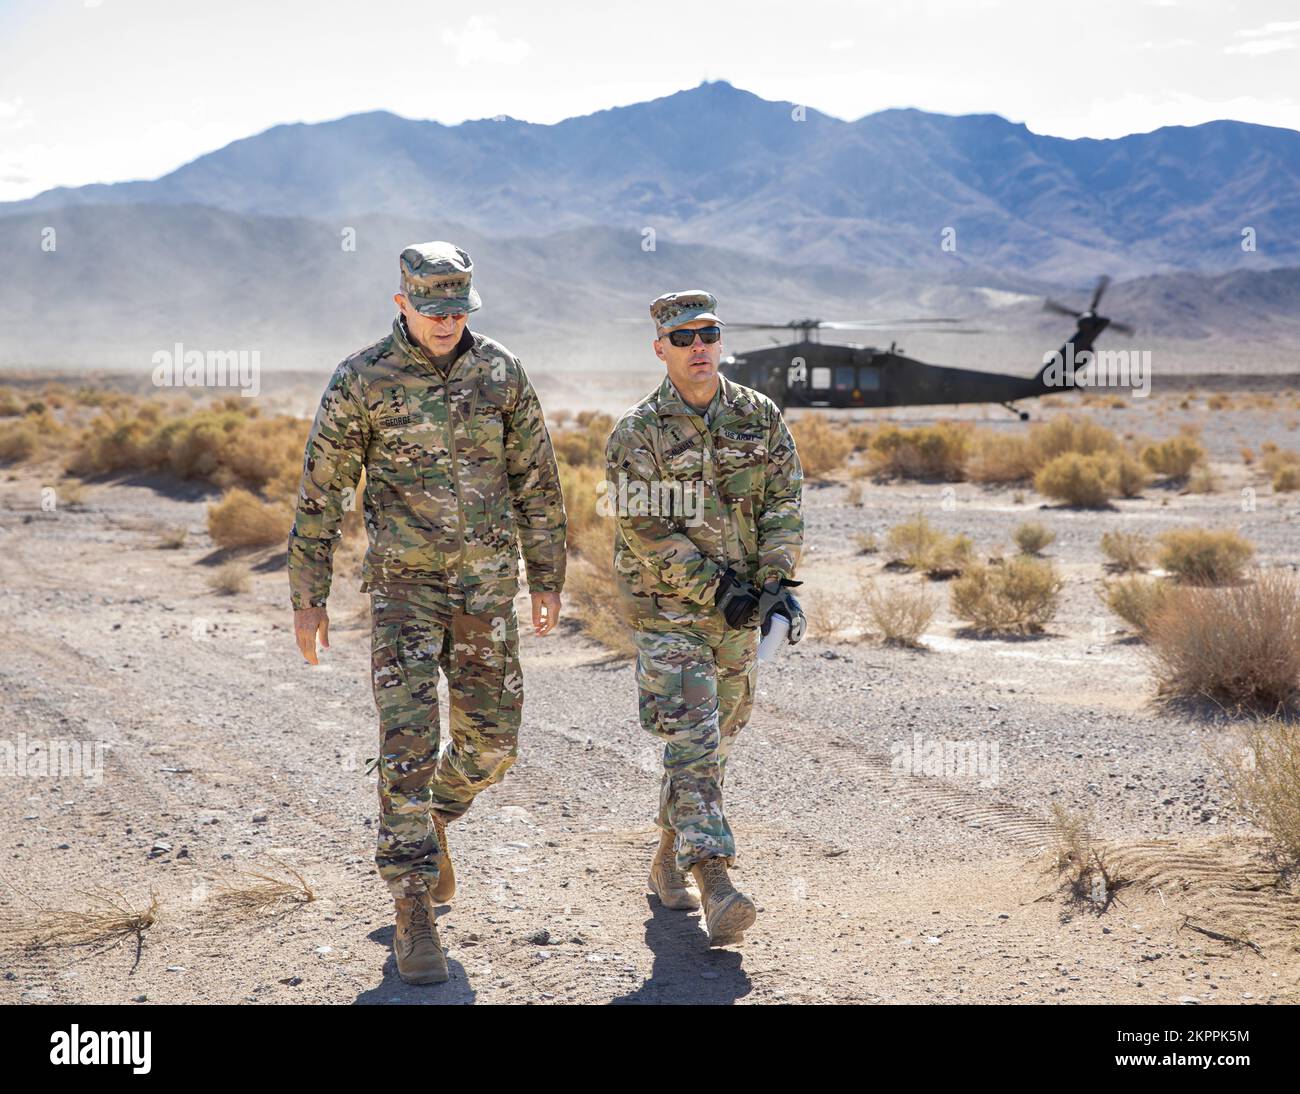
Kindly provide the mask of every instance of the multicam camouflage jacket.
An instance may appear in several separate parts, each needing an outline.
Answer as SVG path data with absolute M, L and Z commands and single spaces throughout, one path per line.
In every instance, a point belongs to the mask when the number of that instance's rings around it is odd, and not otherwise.
M 560 591 L 564 583 L 566 522 L 557 468 L 540 404 L 518 359 L 497 342 L 475 333 L 460 343 L 461 353 L 443 374 L 409 337 L 399 316 L 391 335 L 340 363 L 324 393 L 308 439 L 295 518 L 288 545 L 288 571 L 293 608 L 324 605 L 330 590 L 333 554 L 342 521 L 365 468 L 364 519 L 370 544 L 363 563 L 363 591 L 421 584 L 456 587 L 464 593 L 466 611 L 476 615 L 512 598 L 518 589 L 518 560 L 521 547 L 531 591 Z
M 802 471 L 794 443 L 775 403 L 760 393 L 723 378 L 718 409 L 709 425 L 686 405 L 669 379 L 620 418 L 607 443 L 607 502 L 617 515 L 614 563 L 622 593 L 632 600 L 632 617 L 655 615 L 696 622 L 714 615 L 713 598 L 721 571 L 729 566 L 742 578 L 760 585 L 771 576 L 793 577 L 801 552 L 803 525 L 801 507 Z

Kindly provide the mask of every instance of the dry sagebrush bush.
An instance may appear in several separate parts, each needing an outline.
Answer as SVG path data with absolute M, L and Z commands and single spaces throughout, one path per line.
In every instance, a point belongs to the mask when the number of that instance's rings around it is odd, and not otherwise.
M 1039 522 L 1024 522 L 1015 529 L 1012 538 L 1021 552 L 1030 555 L 1037 555 L 1055 540 L 1055 533 Z
M 973 564 L 952 584 L 951 605 L 954 614 L 982 633 L 1038 633 L 1054 616 L 1058 606 L 1062 582 L 1051 563 L 1022 555 L 1013 558 L 998 566 Z
M 937 528 L 921 513 L 912 518 L 890 528 L 887 533 L 885 547 L 888 560 L 892 564 L 933 574 L 942 574 L 960 570 L 968 564 L 973 554 L 973 544 L 969 537 L 962 535 L 948 535 Z
M 937 608 L 937 601 L 927 593 L 923 586 L 916 582 L 894 583 L 883 589 L 875 580 L 863 582 L 862 591 L 862 604 L 871 627 L 885 644 L 918 649 L 920 638 L 932 620 Z
M 127 402 L 105 407 L 82 432 L 67 465 L 70 472 L 84 477 L 130 471 L 165 471 L 184 479 L 198 479 L 223 487 L 238 486 L 280 497 L 294 491 L 298 485 L 309 424 L 284 414 L 262 420 L 257 407 L 236 395 L 198 409 L 176 415 L 160 402 Z
M 1110 461 L 1104 455 L 1083 455 L 1073 452 L 1067 452 L 1052 459 L 1039 470 L 1034 481 L 1035 489 L 1046 496 L 1073 506 L 1088 508 L 1101 508 L 1107 506 L 1115 492 Z
M 1223 585 L 1240 581 L 1244 567 L 1254 555 L 1254 545 L 1234 531 L 1194 528 L 1171 530 L 1159 536 L 1160 549 L 1158 561 L 1161 568 L 1168 571 L 1185 583 L 1200 585 Z
M 1300 724 L 1281 718 L 1268 718 L 1254 723 L 1242 734 L 1238 751 L 1223 756 L 1233 794 L 1239 808 L 1274 840 L 1280 853 L 1293 863 L 1300 858 Z
M 869 451 L 871 472 L 884 477 L 935 479 L 945 481 L 959 481 L 965 478 L 966 461 L 972 449 L 973 431 L 969 424 L 941 422 L 935 425 L 908 429 L 886 425 L 871 438 Z
M 220 595 L 235 595 L 247 592 L 250 587 L 250 573 L 245 565 L 236 560 L 231 560 L 222 564 L 209 574 L 208 583 L 212 591 Z
M 1144 464 L 1155 473 L 1171 480 L 1180 480 L 1186 478 L 1193 468 L 1205 461 L 1205 451 L 1201 444 L 1191 437 L 1184 435 L 1177 435 L 1162 441 L 1147 445 L 1142 451 L 1141 457 Z
M 807 622 L 808 630 L 813 637 L 826 641 L 833 641 L 846 635 L 858 622 L 858 606 L 853 600 L 842 593 L 830 593 L 822 591 L 813 591 L 801 600 Z
M 1030 432 L 1033 465 L 1037 470 L 1062 454 L 1075 453 L 1084 456 L 1118 451 L 1120 444 L 1114 433 L 1086 416 L 1077 418 L 1067 415 L 1060 415 L 1044 423 L 1037 424 Z
M 791 422 L 789 426 L 805 476 L 809 478 L 823 478 L 844 466 L 852 450 L 853 442 L 846 430 L 829 422 L 814 412 L 808 412 Z
M 1145 637 L 1148 633 L 1152 622 L 1166 605 L 1171 587 L 1166 581 L 1137 575 L 1128 575 L 1115 580 L 1102 583 L 1102 599 L 1108 608 L 1127 623 L 1137 633 Z
M 42 449 L 41 435 L 33 423 L 23 418 L 14 422 L 0 425 L 0 462 L 11 463 L 20 463 L 35 457 Z
M 975 436 L 966 469 L 969 479 L 982 484 L 1025 482 L 1032 478 L 1036 469 L 1036 455 L 1028 435 L 990 430 L 981 430 Z
M 1101 550 L 1108 560 L 1109 568 L 1125 573 L 1143 571 L 1148 568 L 1153 548 L 1149 540 L 1140 534 L 1117 531 L 1103 533 L 1100 542 Z
M 227 492 L 221 500 L 208 508 L 208 531 L 215 544 L 221 548 L 259 547 L 286 543 L 294 515 L 289 505 L 281 502 L 266 502 L 244 489 L 236 488 Z
M 579 421 L 574 428 L 558 429 L 551 433 L 552 446 L 559 462 L 575 465 L 603 465 L 606 445 L 614 420 L 608 415 L 596 414 Z
M 1162 695 L 1184 698 L 1204 698 L 1229 707 L 1271 713 L 1294 706 L 1300 695 L 1300 585 L 1294 577 L 1276 570 L 1260 574 L 1252 583 L 1229 587 L 1179 587 L 1171 590 L 1167 604 L 1153 619 L 1148 630 L 1149 652 Z

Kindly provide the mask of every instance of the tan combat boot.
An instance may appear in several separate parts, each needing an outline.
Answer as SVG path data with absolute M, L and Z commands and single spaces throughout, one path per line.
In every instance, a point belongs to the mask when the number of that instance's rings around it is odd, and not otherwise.
M 396 925 L 393 946 L 399 974 L 404 981 L 414 984 L 442 983 L 449 979 L 448 964 L 439 940 L 429 894 L 422 894 L 396 898 Z
M 430 894 L 435 904 L 446 904 L 452 900 L 456 891 L 456 884 L 454 868 L 448 851 L 446 824 L 435 810 L 432 817 L 440 852 L 438 858 L 439 874 L 436 882 Z
M 757 910 L 752 900 L 735 889 L 729 879 L 727 861 L 721 857 L 712 857 L 694 865 L 691 870 L 702 895 L 710 947 L 736 944 L 743 940 L 744 931 L 755 923 Z
M 666 908 L 677 910 L 694 910 L 700 907 L 699 895 L 689 886 L 686 875 L 677 868 L 674 849 L 675 833 L 661 830 L 661 839 L 652 861 L 648 884 Z

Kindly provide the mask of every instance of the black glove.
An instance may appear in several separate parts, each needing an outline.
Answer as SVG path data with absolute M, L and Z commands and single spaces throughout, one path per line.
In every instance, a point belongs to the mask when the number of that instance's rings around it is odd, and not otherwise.
M 754 586 L 740 581 L 734 571 L 729 568 L 722 573 L 714 599 L 715 605 L 723 615 L 728 627 L 737 628 L 748 626 L 753 619 L 759 605 L 759 592 Z
M 772 615 L 782 614 L 790 622 L 790 629 L 787 641 L 791 644 L 797 643 L 803 636 L 806 625 L 806 619 L 798 600 L 786 589 L 800 586 L 803 582 L 774 577 L 765 582 L 760 599 L 759 610 L 762 636 L 766 636 L 770 630 Z

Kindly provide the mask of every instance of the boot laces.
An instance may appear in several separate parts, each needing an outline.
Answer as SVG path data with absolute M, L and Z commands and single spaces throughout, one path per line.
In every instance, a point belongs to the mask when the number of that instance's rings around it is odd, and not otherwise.
M 660 856 L 662 865 L 670 886 L 684 888 L 686 884 L 686 878 L 684 872 L 678 868 L 674 849 L 671 842 L 666 851 L 661 849 Z
M 423 899 L 416 897 L 416 903 L 412 912 L 409 935 L 412 943 L 422 940 L 432 943 L 432 925 L 429 919 L 428 912 Z
M 724 859 L 715 857 L 705 861 L 701 871 L 711 891 L 715 892 L 722 896 L 731 887 Z

